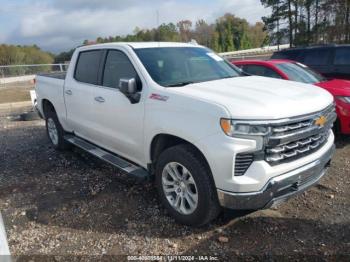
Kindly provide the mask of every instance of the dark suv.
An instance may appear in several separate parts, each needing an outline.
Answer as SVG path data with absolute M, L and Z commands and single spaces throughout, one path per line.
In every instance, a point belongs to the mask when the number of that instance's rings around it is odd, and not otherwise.
M 287 59 L 297 61 L 307 65 L 325 76 L 329 78 L 339 78 L 346 79 L 350 80 L 350 45 L 329 45 L 325 46 L 318 46 L 302 48 L 293 48 L 280 51 L 273 54 L 272 59 Z

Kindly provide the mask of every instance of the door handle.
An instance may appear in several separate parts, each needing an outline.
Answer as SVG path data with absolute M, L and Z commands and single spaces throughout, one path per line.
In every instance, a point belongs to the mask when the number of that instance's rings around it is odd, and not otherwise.
M 97 97 L 95 97 L 95 101 L 102 103 L 106 101 L 105 100 L 103 97 L 99 96 Z
M 72 95 L 73 94 L 71 90 L 67 90 L 66 89 L 65 94 L 70 95 Z

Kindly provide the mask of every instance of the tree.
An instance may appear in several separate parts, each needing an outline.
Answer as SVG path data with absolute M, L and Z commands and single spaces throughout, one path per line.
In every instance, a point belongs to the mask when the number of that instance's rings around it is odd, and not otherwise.
M 284 41 L 285 36 L 288 32 L 289 38 L 289 43 L 296 46 L 301 45 L 308 45 L 320 43 L 350 43 L 350 0 L 261 0 L 262 4 L 266 7 L 272 8 L 272 12 L 271 16 L 265 17 L 263 19 L 272 39 L 276 38 L 276 34 L 279 34 L 282 41 Z M 282 27 L 277 29 L 276 27 L 282 24 Z M 275 43 L 280 41 L 274 41 Z
M 55 58 L 54 62 L 57 63 L 65 63 L 71 60 L 71 58 L 75 49 L 71 49 L 70 51 L 66 52 L 62 52 L 59 54 L 55 56 Z M 87 41 L 86 40 L 86 44 L 88 44 L 91 42 Z
M 252 48 L 257 47 L 261 47 L 267 45 L 269 41 L 268 34 L 266 30 L 264 30 L 265 24 L 261 22 L 257 22 L 254 26 L 251 26 L 248 32 L 248 38 L 250 41 Z
M 196 22 L 194 32 L 192 32 L 194 39 L 196 39 L 198 43 L 199 43 L 206 46 L 214 48 L 214 44 L 215 45 L 213 42 L 215 37 L 215 30 L 213 25 L 209 25 L 205 20 L 201 19 Z
M 189 42 L 191 39 L 191 34 L 192 22 L 189 20 L 182 20 L 177 23 L 177 26 L 179 30 L 180 36 L 180 40 L 184 42 Z
M 180 40 L 180 37 L 176 28 L 175 24 L 171 23 L 166 24 L 164 23 L 157 28 L 156 38 L 156 41 L 175 41 L 175 42 Z
M 278 45 L 286 41 L 284 40 L 288 35 L 290 46 L 293 42 L 293 36 L 292 29 L 293 31 L 292 20 L 292 15 L 293 13 L 291 8 L 292 0 L 261 0 L 261 3 L 266 7 L 271 8 L 272 11 L 270 16 L 264 17 L 262 19 L 265 24 L 267 29 L 270 33 L 270 38 L 274 43 Z M 284 24 L 285 24 L 287 19 L 289 24 L 288 30 L 282 29 Z
M 105 42 L 132 41 L 177 41 L 188 42 L 192 39 L 194 39 L 200 44 L 208 47 L 218 52 L 223 52 L 265 46 L 269 39 L 263 23 L 256 23 L 255 25 L 251 25 L 244 19 L 235 16 L 232 14 L 228 13 L 223 16 L 218 18 L 214 24 L 208 24 L 205 20 L 201 19 L 195 22 L 194 29 L 192 21 L 188 20 L 180 20 L 176 25 L 173 23 L 162 23 L 158 28 L 144 29 L 137 27 L 134 29 L 133 33 L 125 36 L 105 37 L 106 38 L 98 37 L 94 42 L 101 43 Z M 92 43 L 85 39 L 84 44 Z

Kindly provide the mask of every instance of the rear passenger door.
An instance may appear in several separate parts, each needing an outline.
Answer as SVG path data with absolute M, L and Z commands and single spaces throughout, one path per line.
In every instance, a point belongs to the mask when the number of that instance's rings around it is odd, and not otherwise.
M 330 48 L 316 48 L 314 49 L 306 49 L 304 52 L 304 57 L 302 63 L 306 64 L 307 65 L 316 71 L 328 77 L 332 70 L 332 49 Z
M 335 49 L 334 61 L 333 65 L 334 67 L 333 71 L 334 71 L 333 77 L 337 78 L 346 79 L 350 79 L 350 46 L 348 47 L 339 47 Z
M 89 50 L 87 51 L 81 51 L 78 55 L 75 69 L 72 77 L 68 77 L 65 83 L 64 95 L 67 113 L 67 122 L 75 134 L 86 139 L 91 139 L 93 136 L 94 117 L 93 116 L 93 93 L 92 95 L 93 88 L 97 86 L 98 80 L 99 69 L 102 56 L 102 50 Z
M 95 143 L 108 150 L 114 152 L 135 162 L 141 164 L 139 161 L 143 158 L 143 150 L 139 150 L 143 145 L 143 132 L 144 104 L 142 94 L 140 101 L 132 104 L 129 100 L 119 89 L 119 79 L 126 79 L 135 78 L 140 92 L 143 90 L 142 81 L 131 61 L 124 51 L 113 49 L 111 50 L 105 50 L 100 82 L 100 86 L 93 87 L 93 102 L 94 134 Z

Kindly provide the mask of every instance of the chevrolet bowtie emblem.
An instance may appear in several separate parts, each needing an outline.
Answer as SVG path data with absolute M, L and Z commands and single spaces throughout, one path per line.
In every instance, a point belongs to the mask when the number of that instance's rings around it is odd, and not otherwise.
M 315 120 L 314 124 L 320 127 L 322 127 L 326 124 L 327 120 L 328 119 L 324 116 L 321 116 Z

